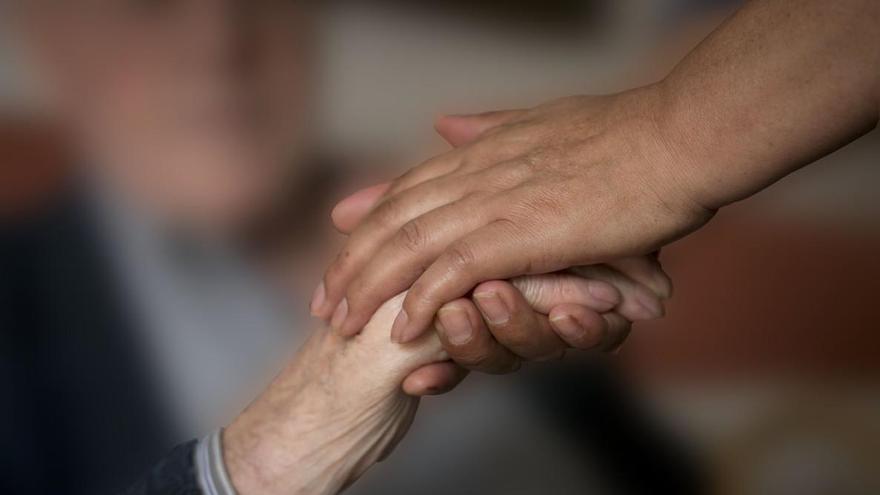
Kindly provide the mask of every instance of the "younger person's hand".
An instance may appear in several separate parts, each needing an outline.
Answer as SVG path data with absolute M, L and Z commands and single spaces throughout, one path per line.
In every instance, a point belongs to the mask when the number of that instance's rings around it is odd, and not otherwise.
M 482 283 L 467 297 L 458 299 L 443 306 L 435 319 L 434 328 L 451 360 L 422 367 L 410 374 L 403 384 L 404 391 L 412 395 L 430 395 L 444 393 L 455 387 L 470 370 L 497 374 L 515 371 L 522 361 L 538 361 L 559 358 L 569 349 L 613 351 L 628 337 L 632 322 L 657 318 L 664 314 L 664 300 L 671 295 L 672 285 L 655 256 L 629 258 L 606 264 L 575 268 L 557 273 L 518 277 L 510 281 L 491 281 Z

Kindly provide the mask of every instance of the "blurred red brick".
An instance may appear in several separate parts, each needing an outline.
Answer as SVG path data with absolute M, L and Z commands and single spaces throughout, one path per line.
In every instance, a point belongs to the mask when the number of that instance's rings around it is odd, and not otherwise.
M 20 214 L 44 201 L 54 193 L 67 171 L 68 155 L 62 141 L 54 134 L 50 128 L 33 123 L 10 120 L 0 121 L 0 218 L 7 218 Z
M 645 380 L 694 381 L 775 375 L 808 378 L 876 379 L 880 373 L 880 235 L 855 228 L 769 219 L 747 203 L 723 212 L 703 230 L 665 249 L 662 260 L 675 281 L 676 293 L 668 306 L 668 316 L 664 320 L 638 325 L 621 355 L 626 367 Z

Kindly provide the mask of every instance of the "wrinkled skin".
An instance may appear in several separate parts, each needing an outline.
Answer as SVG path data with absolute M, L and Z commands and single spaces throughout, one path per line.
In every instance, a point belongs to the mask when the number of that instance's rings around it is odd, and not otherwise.
M 325 328 L 318 329 L 300 350 L 295 358 L 262 395 L 242 413 L 224 432 L 224 454 L 231 479 L 240 494 L 314 494 L 335 493 L 356 480 L 369 467 L 391 451 L 409 428 L 418 405 L 418 399 L 404 393 L 400 385 L 406 375 L 418 367 L 448 358 L 434 332 L 402 347 L 388 341 L 388 332 L 403 299 L 403 293 L 384 304 L 355 339 L 346 339 Z

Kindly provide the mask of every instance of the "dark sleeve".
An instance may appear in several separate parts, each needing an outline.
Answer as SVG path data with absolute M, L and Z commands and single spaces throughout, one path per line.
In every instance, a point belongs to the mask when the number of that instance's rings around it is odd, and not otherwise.
M 195 449 L 198 441 L 194 440 L 176 447 L 167 456 L 156 464 L 144 477 L 119 495 L 198 495 L 202 494 L 197 482 L 195 466 Z

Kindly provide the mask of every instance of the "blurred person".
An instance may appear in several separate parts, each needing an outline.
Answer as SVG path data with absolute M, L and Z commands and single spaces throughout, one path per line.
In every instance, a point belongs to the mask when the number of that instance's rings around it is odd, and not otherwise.
M 312 5 L 279 1 L 183 0 L 164 2 L 108 0 L 34 1 L 11 4 L 32 52 L 45 101 L 70 134 L 79 167 L 63 195 L 19 223 L 4 226 L 0 248 L 3 338 L 3 387 L 8 400 L 3 409 L 4 470 L 0 488 L 33 493 L 103 493 L 124 487 L 174 444 L 201 435 L 205 440 L 183 444 L 131 490 L 143 493 L 194 489 L 197 469 L 205 485 L 228 459 L 231 478 L 241 493 L 272 493 L 252 483 L 273 482 L 273 489 L 335 492 L 372 463 L 412 410 L 398 388 L 413 396 L 449 391 L 464 377 L 464 370 L 444 357 L 478 370 L 496 373 L 514 371 L 521 361 L 559 357 L 568 347 L 614 349 L 627 334 L 631 321 L 659 316 L 671 287 L 654 256 L 615 261 L 605 266 L 579 267 L 565 274 L 494 281 L 442 310 L 435 324 L 444 352 L 432 347 L 432 359 L 408 361 L 405 371 L 384 369 L 418 351 L 374 343 L 345 342 L 320 329 L 276 381 L 231 425 L 222 448 L 217 425 L 229 423 L 233 412 L 250 401 L 293 346 L 296 317 L 289 308 L 300 298 L 271 282 L 267 273 L 263 232 L 280 223 L 296 238 L 305 234 L 293 218 L 313 207 L 309 143 Z M 306 470 L 298 459 L 341 431 L 357 434 L 358 418 L 342 418 L 308 440 L 273 434 L 315 427 L 315 419 L 336 419 L 339 398 L 350 398 L 381 434 L 333 451 L 328 462 L 347 466 L 338 473 Z M 331 381 L 321 370 L 338 360 L 340 372 Z M 279 472 L 270 472 L 274 461 L 291 463 Z
M 350 235 L 335 261 L 329 266 L 313 300 L 313 313 L 327 319 L 336 312 L 334 327 L 345 334 L 354 334 L 382 300 L 408 287 L 410 291 L 392 332 L 394 340 L 405 343 L 430 328 L 438 308 L 488 280 L 564 270 L 568 267 L 653 252 L 705 225 L 718 209 L 756 193 L 781 178 L 875 129 L 880 111 L 880 3 L 870 0 L 849 0 L 840 2 L 753 0 L 731 16 L 659 82 L 612 95 L 564 97 L 530 109 L 441 117 L 435 128 L 455 149 L 424 162 L 390 183 L 358 193 L 335 207 L 334 222 Z

